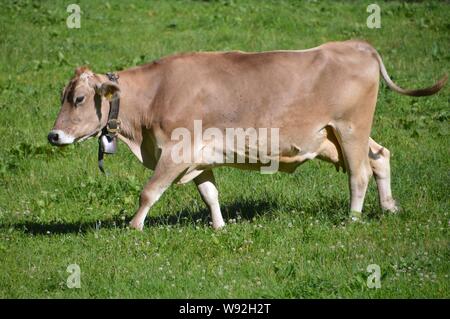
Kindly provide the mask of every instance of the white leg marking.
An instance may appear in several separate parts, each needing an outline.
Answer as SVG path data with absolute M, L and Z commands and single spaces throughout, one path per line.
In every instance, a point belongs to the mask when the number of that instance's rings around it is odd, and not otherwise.
M 389 150 L 378 144 L 370 138 L 369 143 L 370 148 L 369 157 L 371 166 L 376 180 L 379 196 L 380 203 L 383 209 L 392 212 L 397 212 L 398 208 L 396 203 L 392 196 L 391 186 L 390 165 L 390 154 Z
M 212 225 L 214 229 L 219 229 L 225 226 L 225 223 L 222 216 L 219 203 L 218 196 L 218 192 L 217 188 L 215 184 L 214 177 L 212 171 L 205 171 L 194 180 L 201 195 L 204 201 L 210 210 L 211 213 Z

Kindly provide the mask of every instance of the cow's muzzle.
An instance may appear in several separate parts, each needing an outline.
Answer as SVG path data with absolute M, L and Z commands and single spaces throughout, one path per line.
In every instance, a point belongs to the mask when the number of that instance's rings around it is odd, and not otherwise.
M 64 132 L 60 130 L 52 130 L 48 135 L 48 141 L 53 145 L 59 146 L 64 145 L 71 144 L 73 143 L 75 139 L 73 136 L 69 135 Z

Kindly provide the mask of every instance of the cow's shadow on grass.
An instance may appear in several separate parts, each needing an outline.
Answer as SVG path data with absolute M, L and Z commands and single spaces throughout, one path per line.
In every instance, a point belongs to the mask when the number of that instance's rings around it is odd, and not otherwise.
M 133 215 L 124 217 L 122 213 L 112 218 L 94 221 L 66 222 L 45 222 L 25 221 L 1 225 L 0 228 L 15 229 L 31 234 L 56 234 L 85 233 L 101 229 L 127 228 Z M 173 214 L 165 214 L 157 216 L 152 216 L 150 212 L 145 221 L 145 227 L 174 226 L 179 225 L 184 226 L 188 225 L 203 226 L 209 225 L 210 222 L 209 211 L 206 207 L 195 210 L 186 208 Z M 274 201 L 250 201 L 240 200 L 229 204 L 221 205 L 222 214 L 225 220 L 235 219 L 252 220 L 256 217 L 273 213 L 279 207 Z
M 348 203 L 345 199 L 329 199 L 324 198 L 313 206 L 309 205 L 304 207 L 295 206 L 291 207 L 282 206 L 275 200 L 268 200 L 264 199 L 254 200 L 247 200 L 241 199 L 231 203 L 221 205 L 223 216 L 226 222 L 233 220 L 246 220 L 251 222 L 256 221 L 260 218 L 274 218 L 282 211 L 288 210 L 293 214 L 304 213 L 303 210 L 307 211 L 307 215 L 322 219 L 334 224 L 340 224 L 348 219 L 347 207 Z M 0 228 L 7 229 L 15 229 L 28 234 L 74 234 L 91 232 L 100 229 L 126 229 L 132 216 L 124 217 L 119 215 L 113 218 L 96 221 L 64 222 L 42 222 L 26 221 L 15 223 L 0 225 Z M 148 216 L 145 223 L 145 227 L 176 226 L 206 226 L 210 224 L 209 210 L 206 207 L 199 210 L 194 210 L 186 208 L 174 214 L 167 214 L 156 216 Z M 370 208 L 365 214 L 367 219 L 378 219 L 379 215 L 375 210 Z

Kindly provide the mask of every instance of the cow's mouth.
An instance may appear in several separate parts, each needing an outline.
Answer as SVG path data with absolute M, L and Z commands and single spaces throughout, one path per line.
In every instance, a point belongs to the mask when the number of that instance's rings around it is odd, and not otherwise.
M 75 138 L 74 142 L 75 142 L 79 143 L 91 138 L 95 136 L 97 137 L 100 136 L 101 132 L 101 130 L 99 131 L 95 131 L 91 133 L 81 137 Z

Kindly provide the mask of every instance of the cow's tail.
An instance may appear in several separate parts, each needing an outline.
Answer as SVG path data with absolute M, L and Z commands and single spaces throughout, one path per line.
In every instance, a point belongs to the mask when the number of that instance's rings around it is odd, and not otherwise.
M 411 96 L 427 96 L 432 95 L 438 92 L 446 83 L 448 79 L 448 75 L 446 74 L 438 81 L 432 86 L 426 88 L 416 89 L 404 89 L 400 87 L 392 81 L 386 69 L 381 57 L 376 50 L 373 50 L 375 56 L 378 61 L 380 67 L 380 71 L 382 76 L 389 88 L 401 94 Z

